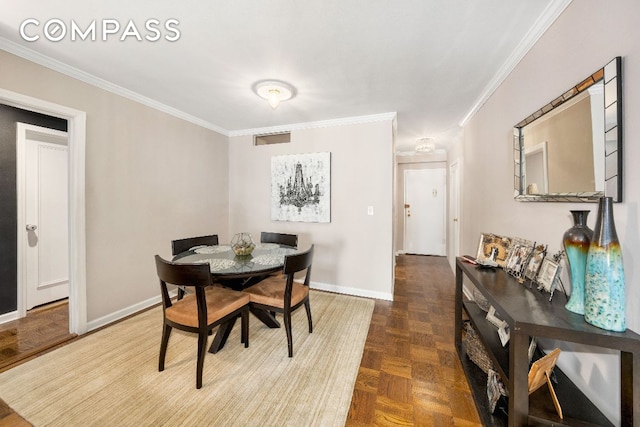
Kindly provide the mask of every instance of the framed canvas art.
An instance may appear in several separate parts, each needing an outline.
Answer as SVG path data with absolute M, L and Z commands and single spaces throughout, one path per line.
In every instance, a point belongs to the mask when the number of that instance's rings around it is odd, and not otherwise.
M 330 210 L 331 190 L 330 181 L 331 176 L 330 163 L 331 153 L 325 152 L 323 153 L 316 153 L 275 156 L 271 157 L 271 219 L 278 221 L 288 221 L 330 223 Z

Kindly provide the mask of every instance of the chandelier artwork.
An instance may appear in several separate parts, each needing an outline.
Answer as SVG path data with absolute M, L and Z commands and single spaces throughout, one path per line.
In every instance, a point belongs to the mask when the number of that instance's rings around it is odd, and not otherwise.
M 272 157 L 271 165 L 272 181 L 272 220 L 311 222 L 330 222 L 330 153 L 314 153 L 310 154 L 304 154 L 277 156 Z

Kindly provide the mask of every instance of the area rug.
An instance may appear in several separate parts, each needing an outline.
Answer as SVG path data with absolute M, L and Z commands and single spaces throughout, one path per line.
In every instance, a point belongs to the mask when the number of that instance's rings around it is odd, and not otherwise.
M 195 389 L 197 336 L 174 330 L 170 339 L 164 372 L 157 369 L 162 320 L 161 308 L 155 308 L 83 338 L 68 345 L 0 374 L 0 397 L 17 412 L 36 426 L 344 426 L 374 304 L 372 300 L 312 290 L 310 298 L 315 331 L 309 335 L 305 310 L 297 310 L 292 317 L 294 357 L 288 358 L 286 336 L 283 329 L 270 329 L 251 316 L 250 347 L 245 349 L 240 342 L 239 323 L 233 330 L 224 348 L 216 354 L 206 353 L 202 389 Z

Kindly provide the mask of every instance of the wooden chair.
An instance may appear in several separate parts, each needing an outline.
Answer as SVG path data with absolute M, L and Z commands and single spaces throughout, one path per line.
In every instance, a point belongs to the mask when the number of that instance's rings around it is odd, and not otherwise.
M 209 264 L 178 264 L 167 261 L 156 255 L 155 260 L 161 289 L 164 324 L 159 357 L 159 372 L 164 370 L 166 352 L 170 334 L 173 328 L 198 334 L 198 342 L 196 388 L 200 389 L 202 385 L 202 375 L 208 335 L 216 326 L 230 322 L 241 316 L 241 340 L 247 349 L 249 345 L 248 329 L 249 325 L 249 306 L 250 298 L 247 294 L 219 287 L 213 287 Z M 170 299 L 167 283 L 193 288 L 194 292 L 175 302 Z
M 218 245 L 218 235 L 208 235 L 204 236 L 195 237 L 173 240 L 172 243 L 172 255 L 176 255 L 180 253 L 184 252 L 195 246 L 201 245 L 205 245 L 209 246 Z
M 261 232 L 261 243 L 276 243 L 293 247 L 297 248 L 298 242 L 298 236 L 293 234 L 289 234 L 270 232 Z
M 291 328 L 291 313 L 303 305 L 305 306 L 310 334 L 313 329 L 309 298 L 309 287 L 314 246 L 312 245 L 310 249 L 302 253 L 285 256 L 283 275 L 269 277 L 243 291 L 250 296 L 252 310 L 262 310 L 283 313 L 284 322 L 288 344 L 288 356 L 293 357 L 292 333 Z M 306 270 L 304 283 L 294 282 L 294 275 L 298 272 Z
M 289 234 L 270 232 L 261 232 L 261 236 L 260 243 L 275 243 L 292 247 L 297 248 L 298 242 L 298 236 L 293 234 Z M 282 271 L 274 273 L 266 274 L 261 276 L 257 276 L 243 282 L 240 288 L 246 288 L 252 286 L 268 277 L 275 275 L 278 276 L 282 276 Z M 273 312 L 272 315 L 276 315 Z
M 201 236 L 174 240 L 171 242 L 172 246 L 172 255 L 176 255 L 180 253 L 184 252 L 195 246 L 204 245 L 211 246 L 218 245 L 218 235 L 207 235 L 205 236 Z M 183 298 L 186 291 L 184 287 L 179 286 L 178 289 L 177 299 L 180 300 Z

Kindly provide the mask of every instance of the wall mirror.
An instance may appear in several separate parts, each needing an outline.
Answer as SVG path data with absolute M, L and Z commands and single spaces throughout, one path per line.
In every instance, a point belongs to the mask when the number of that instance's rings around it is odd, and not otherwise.
M 621 57 L 616 57 L 609 63 L 519 123 L 514 128 L 514 177 L 515 199 L 521 201 L 542 201 L 593 202 L 604 196 L 611 196 L 615 202 L 622 202 L 622 94 Z

